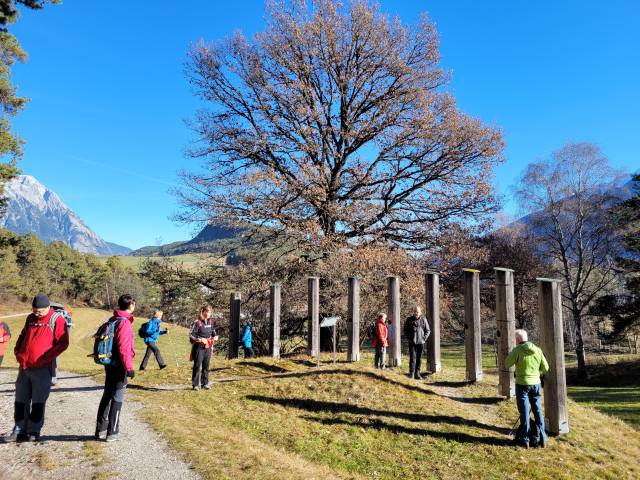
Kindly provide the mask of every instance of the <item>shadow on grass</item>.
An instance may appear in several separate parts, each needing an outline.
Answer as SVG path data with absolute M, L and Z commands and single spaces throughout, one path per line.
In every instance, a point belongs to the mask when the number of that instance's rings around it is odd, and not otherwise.
M 387 430 L 396 433 L 406 433 L 412 435 L 428 436 L 463 443 L 492 445 L 495 446 L 509 446 L 513 445 L 512 440 L 508 438 L 486 437 L 470 435 L 462 432 L 446 432 L 421 428 L 408 427 L 400 425 L 390 424 L 382 421 L 378 419 L 374 419 L 370 422 L 354 422 L 342 419 L 334 418 L 327 418 L 306 416 L 305 419 L 318 422 L 324 425 L 344 425 L 381 430 Z
M 128 384 L 126 389 L 154 392 L 167 392 L 174 391 L 191 390 L 191 386 L 187 385 L 180 385 L 156 387 L 148 386 L 137 384 Z
M 474 382 L 466 381 L 437 381 L 433 382 L 430 382 L 430 385 L 445 387 L 450 387 L 457 388 L 467 386 L 472 384 Z
M 285 368 L 263 362 L 240 361 L 242 362 L 238 362 L 238 365 L 253 367 L 264 370 L 268 372 L 275 373 L 285 373 L 290 371 Z
M 57 393 L 72 392 L 86 392 L 100 390 L 104 389 L 102 385 L 93 385 L 95 386 L 71 387 L 51 387 L 51 394 Z M 11 388 L 13 389 L 0 390 L 0 394 L 5 393 L 15 393 L 15 388 Z
M 475 420 L 470 420 L 460 416 L 440 415 L 431 415 L 418 413 L 378 410 L 345 403 L 332 402 L 298 398 L 278 398 L 259 395 L 247 395 L 245 398 L 249 400 L 279 405 L 308 411 L 313 413 L 324 412 L 335 414 L 344 413 L 363 416 L 378 417 L 388 417 L 415 422 L 421 422 L 440 423 L 452 425 L 462 425 L 486 430 L 503 434 L 507 434 L 510 429 L 491 425 L 484 424 Z
M 462 403 L 484 405 L 493 405 L 501 402 L 506 400 L 506 398 L 500 397 L 446 397 L 452 400 L 457 401 Z

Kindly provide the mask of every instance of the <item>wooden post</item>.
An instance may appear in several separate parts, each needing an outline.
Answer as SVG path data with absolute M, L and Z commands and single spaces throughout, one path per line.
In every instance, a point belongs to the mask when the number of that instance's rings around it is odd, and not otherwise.
M 319 315 L 319 277 L 308 277 L 308 345 L 307 352 L 309 356 L 317 356 L 319 363 L 320 353 L 320 338 Z
M 542 278 L 538 278 L 538 309 L 541 347 L 550 367 L 549 371 L 545 376 L 544 399 L 544 411 L 546 430 L 553 435 L 569 433 L 566 379 L 564 355 L 562 304 L 560 280 Z
M 348 342 L 347 361 L 352 362 L 360 361 L 360 340 L 359 336 L 360 316 L 360 280 L 356 277 L 351 277 L 348 281 L 348 311 L 347 324 Z
M 337 323 L 332 326 L 333 347 L 333 364 L 337 363 L 336 362 L 337 347 L 336 343 L 337 339 Z
M 276 283 L 271 285 L 270 292 L 270 318 L 271 322 L 270 343 L 270 353 L 273 359 L 280 359 L 280 350 L 281 346 L 280 335 L 281 300 L 281 285 Z
M 425 314 L 430 327 L 431 333 L 427 341 L 427 364 L 429 372 L 437 372 L 441 371 L 440 338 L 440 313 L 439 290 L 439 274 L 434 272 L 430 272 L 425 275 Z
M 239 350 L 238 345 L 240 337 L 240 315 L 241 311 L 240 307 L 241 299 L 240 293 L 235 292 L 230 295 L 230 310 L 229 333 L 229 338 L 228 359 L 235 359 L 239 357 Z
M 466 364 L 466 380 L 472 382 L 477 382 L 482 380 L 481 324 L 480 323 L 480 300 L 479 277 L 479 271 L 471 269 L 463 269 L 464 275 L 464 318 L 465 340 Z
M 401 354 L 400 299 L 400 290 L 399 277 L 395 276 L 388 276 L 388 309 L 387 314 L 388 318 L 391 322 L 391 331 L 389 337 L 389 341 L 390 353 L 389 358 L 391 366 L 401 366 Z
M 505 367 L 505 360 L 510 351 L 515 347 L 515 318 L 514 287 L 513 270 L 502 268 L 494 268 L 495 273 L 496 307 L 497 339 L 497 364 L 499 377 L 498 394 L 510 398 L 515 396 L 515 388 L 514 367 L 508 368 Z

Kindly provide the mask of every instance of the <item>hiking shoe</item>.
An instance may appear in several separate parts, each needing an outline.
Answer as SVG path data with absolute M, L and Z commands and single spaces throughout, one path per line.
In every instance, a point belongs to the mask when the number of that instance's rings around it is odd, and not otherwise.
M 57 385 L 58 382 L 57 377 L 51 377 L 51 386 L 53 386 Z
M 161 370 L 167 367 L 167 366 L 165 363 L 164 365 L 160 365 L 159 368 Z
M 96 430 L 94 436 L 95 440 L 106 440 L 107 434 L 107 430 L 103 431 Z
M 544 435 L 543 437 L 542 435 L 538 443 L 538 447 L 540 448 L 544 448 L 546 447 L 548 442 L 548 438 L 547 435 Z
M 421 380 L 424 378 L 419 374 L 421 373 L 416 373 L 414 376 L 415 379 L 417 380 Z
M 207 385 L 203 385 L 202 388 L 206 390 L 210 390 L 211 388 L 209 384 L 205 384 Z
M 197 391 L 201 388 L 200 387 L 196 385 L 197 386 L 192 386 L 192 390 Z
M 145 369 L 146 368 L 141 366 L 139 369 L 139 371 L 144 371 Z
M 115 433 L 113 434 L 107 434 L 106 437 L 105 441 L 108 442 L 114 442 L 119 440 L 119 434 Z
M 29 433 L 28 436 L 28 441 L 31 442 L 36 443 L 40 443 L 41 441 L 41 437 L 40 433 Z
M 3 443 L 20 443 L 28 441 L 28 435 L 19 431 L 15 426 L 11 433 L 4 436 L 2 438 Z

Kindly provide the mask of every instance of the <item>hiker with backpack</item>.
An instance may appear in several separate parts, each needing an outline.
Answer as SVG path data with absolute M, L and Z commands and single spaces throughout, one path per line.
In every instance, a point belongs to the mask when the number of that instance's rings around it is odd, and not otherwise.
M 549 365 L 541 349 L 528 340 L 528 336 L 526 330 L 518 329 L 515 333 L 517 346 L 510 352 L 505 361 L 505 367 L 509 368 L 515 365 L 516 389 L 516 402 L 520 417 L 520 427 L 516 436 L 516 443 L 527 449 L 532 442 L 544 448 L 547 443 L 547 435 L 544 428 L 544 418 L 541 405 L 541 376 L 548 372 Z M 532 410 L 535 420 L 535 429 L 538 435 L 529 435 L 532 430 L 530 423 L 530 409 Z
M 244 327 L 241 337 L 240 343 L 243 347 L 244 353 L 244 358 L 253 358 L 254 354 L 253 350 L 252 345 L 253 334 L 251 324 L 249 320 L 247 320 Z
M 4 442 L 40 441 L 40 433 L 44 423 L 45 407 L 51 388 L 51 364 L 57 356 L 67 349 L 69 342 L 68 332 L 64 318 L 50 307 L 50 301 L 45 294 L 40 293 L 33 298 L 32 305 L 32 312 L 28 317 L 15 345 L 14 351 L 19 368 L 16 384 L 14 411 L 14 418 L 15 424 L 12 433 L 3 438 Z
M 1 366 L 4 358 L 6 347 L 9 342 L 11 338 L 11 334 L 8 324 L 0 321 L 0 366 Z
M 162 330 L 160 329 L 163 313 L 161 310 L 156 310 L 153 317 L 148 321 L 142 324 L 138 332 L 139 336 L 144 339 L 147 348 L 143 359 L 139 369 L 142 371 L 146 369 L 147 363 L 152 353 L 153 353 L 161 370 L 167 366 L 162 357 L 158 345 L 158 339 L 159 335 L 163 335 L 168 333 L 168 329 Z
M 375 349 L 374 367 L 382 369 L 386 368 L 385 361 L 386 363 L 386 349 L 388 345 L 388 331 L 386 321 L 387 315 L 380 312 L 375 323 L 373 333 L 372 343 Z
M 133 379 L 135 375 L 133 361 L 135 354 L 132 324 L 134 320 L 135 300 L 130 294 L 123 294 L 118 300 L 118 307 L 114 312 L 112 317 L 100 327 L 95 337 L 94 350 L 94 360 L 105 367 L 105 378 L 104 391 L 98 409 L 95 436 L 96 440 L 117 441 L 119 434 L 119 419 L 129 378 Z
M 212 316 L 213 311 L 211 306 L 205 305 L 200 310 L 198 319 L 192 323 L 189 333 L 189 338 L 192 345 L 191 358 L 193 362 L 192 379 L 192 390 L 199 390 L 201 387 L 209 391 L 210 387 L 208 378 L 209 368 L 213 345 L 218 339 L 213 323 Z
M 421 365 L 421 359 L 424 346 L 430 334 L 430 329 L 427 320 L 423 314 L 420 306 L 415 306 L 413 314 L 405 320 L 404 330 L 404 334 L 408 341 L 410 358 L 409 365 L 409 376 L 420 381 L 422 378 L 420 373 Z

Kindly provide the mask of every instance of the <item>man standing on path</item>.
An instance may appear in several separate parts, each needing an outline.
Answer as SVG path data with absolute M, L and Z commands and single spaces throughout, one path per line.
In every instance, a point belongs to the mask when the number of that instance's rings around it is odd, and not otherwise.
M 541 404 L 541 378 L 549 369 L 548 363 L 541 349 L 528 340 L 528 336 L 526 330 L 518 329 L 515 333 L 517 346 L 510 352 L 505 361 L 505 367 L 509 368 L 515 365 L 516 383 L 516 397 L 517 405 L 520 416 L 520 428 L 516 439 L 517 443 L 526 448 L 529 447 L 530 415 L 529 411 L 531 405 L 539 435 L 536 443 L 544 448 L 547 443 L 547 437 L 544 427 L 544 419 Z
M 44 423 L 45 407 L 51 388 L 51 363 L 68 347 L 69 339 L 65 319 L 51 308 L 49 298 L 41 293 L 35 296 L 32 303 L 32 312 L 28 317 L 15 345 L 14 351 L 19 367 L 15 393 L 14 414 L 15 425 L 12 433 L 4 437 L 4 442 L 39 441 L 42 427 Z
M 112 353 L 113 363 L 105 366 L 105 382 L 103 395 L 99 405 L 95 435 L 95 439 L 103 439 L 109 442 L 118 440 L 119 422 L 120 413 L 124 400 L 128 378 L 133 378 L 135 374 L 133 364 L 133 360 L 135 356 L 134 339 L 132 324 L 134 320 L 133 313 L 135 309 L 135 301 L 131 295 L 125 294 L 118 299 L 118 307 L 108 322 L 116 322 L 113 342 Z
M 2 364 L 5 353 L 6 347 L 11 338 L 11 333 L 8 325 L 4 322 L 0 321 L 0 367 Z
M 152 352 L 154 354 L 160 369 L 164 369 L 166 365 L 161 355 L 158 345 L 158 336 L 163 335 L 168 333 L 168 329 L 160 330 L 163 313 L 161 310 L 156 310 L 153 317 L 146 323 L 146 331 L 144 341 L 147 347 L 145 354 L 139 369 L 141 370 L 145 370 L 151 354 Z
M 404 327 L 404 332 L 405 336 L 408 340 L 410 357 L 409 368 L 409 376 L 418 380 L 422 379 L 420 372 L 423 347 L 430 333 L 430 329 L 428 323 L 421 310 L 421 306 L 415 306 L 413 315 L 406 319 Z

